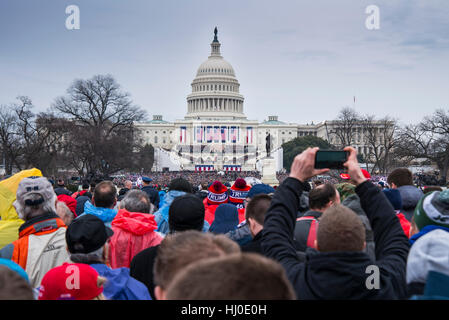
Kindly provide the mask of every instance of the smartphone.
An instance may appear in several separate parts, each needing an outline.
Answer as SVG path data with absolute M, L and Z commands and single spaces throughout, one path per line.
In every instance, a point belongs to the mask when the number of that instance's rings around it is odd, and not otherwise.
M 318 150 L 316 154 L 315 161 L 315 169 L 322 169 L 326 168 L 333 169 L 344 169 L 346 168 L 342 165 L 347 161 L 349 153 L 347 151 L 333 150 Z

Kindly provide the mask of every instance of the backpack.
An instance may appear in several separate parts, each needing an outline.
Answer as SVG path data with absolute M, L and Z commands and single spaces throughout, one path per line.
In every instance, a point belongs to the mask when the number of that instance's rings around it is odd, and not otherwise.
M 297 222 L 302 221 L 310 221 L 309 227 L 308 230 L 307 241 L 306 243 L 307 247 L 315 248 L 315 241 L 317 237 L 317 230 L 319 222 L 318 219 L 312 216 L 304 216 L 296 219 Z

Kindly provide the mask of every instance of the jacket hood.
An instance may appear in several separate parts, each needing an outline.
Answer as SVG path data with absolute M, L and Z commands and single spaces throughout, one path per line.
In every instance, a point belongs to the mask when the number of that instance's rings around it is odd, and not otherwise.
M 117 210 L 113 209 L 98 207 L 94 206 L 93 204 L 88 201 L 86 201 L 84 205 L 84 213 L 87 214 L 91 214 L 96 216 L 102 220 L 104 222 L 111 222 L 117 214 Z
M 308 249 L 307 254 L 304 275 L 305 278 L 303 282 L 307 285 L 311 295 L 321 299 L 367 299 L 379 297 L 379 290 L 369 290 L 366 286 L 366 281 L 369 274 L 366 273 L 367 266 L 376 264 L 364 252 L 333 252 L 325 253 L 314 250 Z M 380 285 L 380 292 L 390 287 L 381 280 Z M 299 292 L 303 289 L 299 287 Z
M 222 233 L 224 234 L 235 229 L 239 223 L 238 211 L 235 205 L 229 204 L 220 204 L 215 211 L 215 216 L 214 220 L 209 229 L 209 231 L 216 233 Z
M 396 189 L 400 190 L 399 191 L 401 195 L 402 203 L 402 207 L 404 210 L 413 209 L 415 208 L 419 201 L 424 195 L 422 191 L 419 189 L 415 187 L 410 185 L 405 185 L 407 186 L 402 186 Z
M 448 229 L 444 230 L 439 228 L 430 231 L 420 237 L 412 246 L 409 253 L 407 261 L 407 273 L 406 275 L 407 283 L 417 282 L 421 283 L 425 283 L 429 271 L 437 271 L 449 275 L 449 233 Z
M 111 224 L 113 226 L 129 232 L 136 235 L 143 235 L 153 231 L 157 229 L 157 224 L 154 218 L 154 215 L 146 213 L 142 213 L 130 212 L 125 209 L 120 209 Z
M 128 282 L 130 278 L 129 269 L 127 268 L 122 268 L 112 269 L 108 267 L 104 264 L 90 264 L 98 272 L 100 276 L 105 277 L 107 281 L 104 287 L 104 294 L 108 299 L 113 300 L 122 295 L 123 291 L 128 287 Z

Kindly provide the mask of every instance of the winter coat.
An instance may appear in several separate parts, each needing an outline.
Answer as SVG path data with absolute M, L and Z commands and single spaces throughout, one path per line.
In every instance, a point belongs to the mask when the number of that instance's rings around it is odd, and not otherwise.
M 414 210 L 419 201 L 424 195 L 422 191 L 414 186 L 410 185 L 406 185 L 397 188 L 399 191 L 401 195 L 402 203 L 402 208 L 401 212 L 405 215 L 405 217 L 409 222 L 413 218 Z
M 141 188 L 141 190 L 147 193 L 152 204 L 153 204 L 157 207 L 155 208 L 159 208 L 159 201 L 160 203 L 159 193 L 156 189 L 150 186 L 145 186 Z
M 68 253 L 66 249 L 66 244 L 65 233 L 67 228 L 63 221 L 54 213 L 48 213 L 33 218 L 25 222 L 19 229 L 19 239 L 4 247 L 0 252 L 0 258 L 9 259 L 21 266 L 28 274 L 30 281 L 30 285 L 34 288 L 39 287 L 43 277 L 47 271 L 66 262 L 70 262 Z
M 81 195 L 76 198 L 77 202 L 77 205 L 75 211 L 77 216 L 78 216 L 84 213 L 84 209 L 86 201 L 87 202 L 91 202 L 91 200 L 88 196 L 84 195 Z
M 227 237 L 236 242 L 242 247 L 244 245 L 248 243 L 253 240 L 250 230 L 249 226 L 246 222 L 246 220 L 245 220 L 239 224 L 236 229 L 229 232 L 225 234 Z
M 132 259 L 135 255 L 144 249 L 157 245 L 162 241 L 162 237 L 154 231 L 158 228 L 154 218 L 154 215 L 145 213 L 138 213 L 130 212 L 125 209 L 120 209 L 111 224 L 114 233 L 110 240 L 110 263 L 112 268 L 129 267 Z
M 375 253 L 375 247 L 373 231 L 370 223 L 367 217 L 365 212 L 361 206 L 360 199 L 356 193 L 345 198 L 341 203 L 343 205 L 351 209 L 358 215 L 362 222 L 365 228 L 365 239 L 366 243 L 365 252 L 369 255 L 371 259 L 376 260 Z
M 408 241 L 402 230 L 393 208 L 387 198 L 375 185 L 367 181 L 356 187 L 355 191 L 358 195 L 363 209 L 372 225 L 376 247 L 376 260 L 371 259 L 365 252 L 319 252 L 312 249 L 306 250 L 306 262 L 300 262 L 294 246 L 293 235 L 299 203 L 299 199 L 305 184 L 296 179 L 288 177 L 277 189 L 265 218 L 262 247 L 266 255 L 278 261 L 284 268 L 295 290 L 298 299 L 394 299 L 403 298 L 406 294 L 405 269 L 409 246 Z M 379 273 L 379 289 L 369 289 L 367 285 L 371 273 L 367 272 L 367 268 L 373 265 L 377 266 Z
M 129 268 L 124 268 L 112 269 L 104 264 L 89 264 L 97 271 L 99 275 L 107 279 L 105 284 L 103 293 L 108 300 L 152 300 L 147 288 L 144 284 L 130 276 Z
M 171 190 L 164 196 L 164 200 L 162 205 L 161 206 L 154 214 L 156 223 L 157 223 L 158 227 L 157 231 L 164 235 L 168 233 L 169 231 L 169 226 L 168 222 L 169 210 L 171 204 L 175 198 L 182 196 L 186 194 L 184 191 L 172 190 Z

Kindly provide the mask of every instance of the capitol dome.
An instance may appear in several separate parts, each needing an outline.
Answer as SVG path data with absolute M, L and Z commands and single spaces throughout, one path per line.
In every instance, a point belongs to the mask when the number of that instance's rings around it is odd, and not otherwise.
M 200 65 L 197 71 L 195 79 L 191 82 L 192 93 L 187 96 L 188 110 L 185 119 L 245 119 L 243 112 L 243 105 L 244 97 L 239 92 L 240 85 L 235 75 L 235 72 L 231 64 L 221 57 L 220 49 L 221 45 L 217 37 L 217 27 L 214 31 L 215 36 L 211 46 L 211 53 L 207 60 Z

